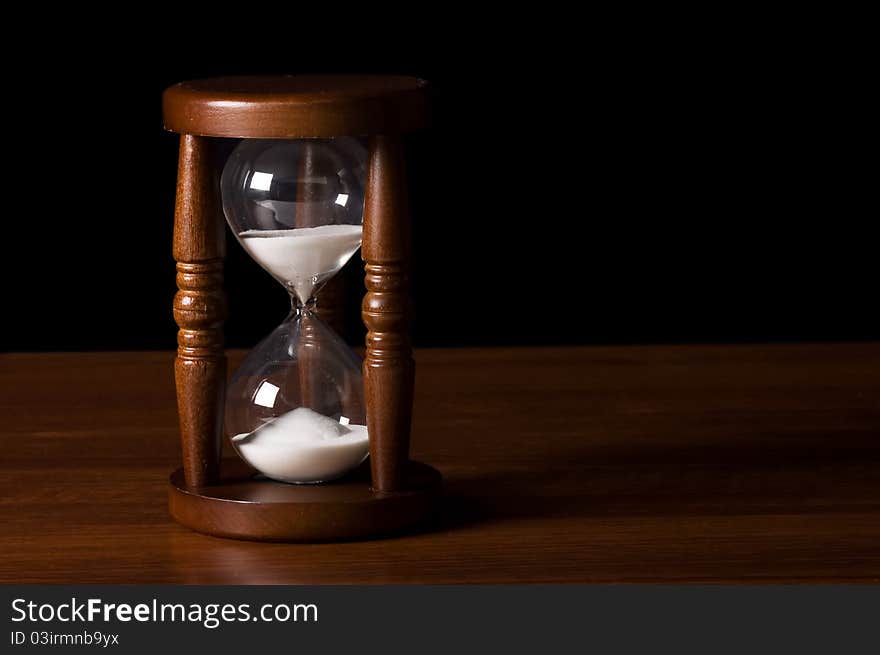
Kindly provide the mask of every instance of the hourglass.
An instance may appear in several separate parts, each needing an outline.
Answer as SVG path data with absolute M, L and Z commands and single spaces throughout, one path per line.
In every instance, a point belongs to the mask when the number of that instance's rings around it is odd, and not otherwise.
M 205 534 L 249 539 L 303 541 L 365 538 L 407 528 L 425 520 L 435 507 L 441 482 L 438 471 L 408 458 L 414 375 L 409 336 L 409 232 L 401 134 L 424 126 L 427 118 L 426 90 L 421 79 L 387 76 L 284 76 L 227 78 L 180 83 L 166 90 L 163 100 L 166 129 L 181 133 L 174 245 L 179 290 L 173 306 L 179 329 L 175 370 L 184 466 L 170 476 L 169 508 L 176 521 Z M 226 310 L 222 287 L 226 222 L 242 248 L 290 294 L 290 315 L 247 354 L 227 383 L 222 331 Z M 322 289 L 361 248 L 367 285 L 361 313 L 368 330 L 363 362 L 322 319 Z M 237 457 L 221 459 L 222 438 L 226 437 Z M 219 161 L 233 139 L 239 140 L 225 162 Z

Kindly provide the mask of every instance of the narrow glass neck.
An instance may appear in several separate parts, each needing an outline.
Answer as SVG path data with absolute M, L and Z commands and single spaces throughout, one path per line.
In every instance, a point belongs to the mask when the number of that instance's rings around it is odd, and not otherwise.
M 291 305 L 291 313 L 295 314 L 304 313 L 313 314 L 316 310 L 316 303 L 317 301 L 315 296 L 310 297 L 305 303 L 302 303 L 299 298 L 294 292 L 289 294 Z

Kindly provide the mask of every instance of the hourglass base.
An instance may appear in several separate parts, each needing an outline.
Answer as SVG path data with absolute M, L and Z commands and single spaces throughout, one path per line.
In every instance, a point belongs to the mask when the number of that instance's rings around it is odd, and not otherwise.
M 219 484 L 193 489 L 187 488 L 181 468 L 171 474 L 169 490 L 169 510 L 177 522 L 198 532 L 220 537 L 266 541 L 310 542 L 367 539 L 405 530 L 425 522 L 436 509 L 442 482 L 441 474 L 430 466 L 417 462 L 409 462 L 409 485 L 406 491 L 386 493 L 373 491 L 370 487 L 369 466 L 364 466 L 345 478 L 330 483 L 317 485 L 291 485 L 254 477 L 253 471 L 237 460 L 225 460 L 222 467 L 223 475 Z

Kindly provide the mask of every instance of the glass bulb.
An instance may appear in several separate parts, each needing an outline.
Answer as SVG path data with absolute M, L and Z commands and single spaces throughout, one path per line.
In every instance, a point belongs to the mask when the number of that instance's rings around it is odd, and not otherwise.
M 222 173 L 221 188 L 224 210 L 229 224 L 240 243 L 253 258 L 304 305 L 316 293 L 322 284 L 340 270 L 361 244 L 366 160 L 366 149 L 358 140 L 346 137 L 331 139 L 279 140 L 243 140 L 230 157 Z
M 297 140 L 243 140 L 227 161 L 221 179 L 223 205 L 228 223 L 246 252 L 287 289 L 291 297 L 291 311 L 286 320 L 247 355 L 227 386 L 225 429 L 239 455 L 259 472 L 272 479 L 292 483 L 316 483 L 338 478 L 365 461 L 369 450 L 360 359 L 315 313 L 320 287 L 343 267 L 361 245 L 367 150 L 353 138 Z

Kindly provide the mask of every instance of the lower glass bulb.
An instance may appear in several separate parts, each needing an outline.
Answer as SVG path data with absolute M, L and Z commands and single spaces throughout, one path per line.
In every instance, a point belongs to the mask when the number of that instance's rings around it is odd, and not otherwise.
M 327 481 L 343 476 L 366 460 L 369 450 L 360 359 L 335 333 L 323 324 L 309 308 L 297 307 L 285 321 L 247 355 L 230 382 L 227 392 L 225 423 L 227 432 L 237 453 L 257 471 L 269 478 L 288 483 L 314 483 Z

